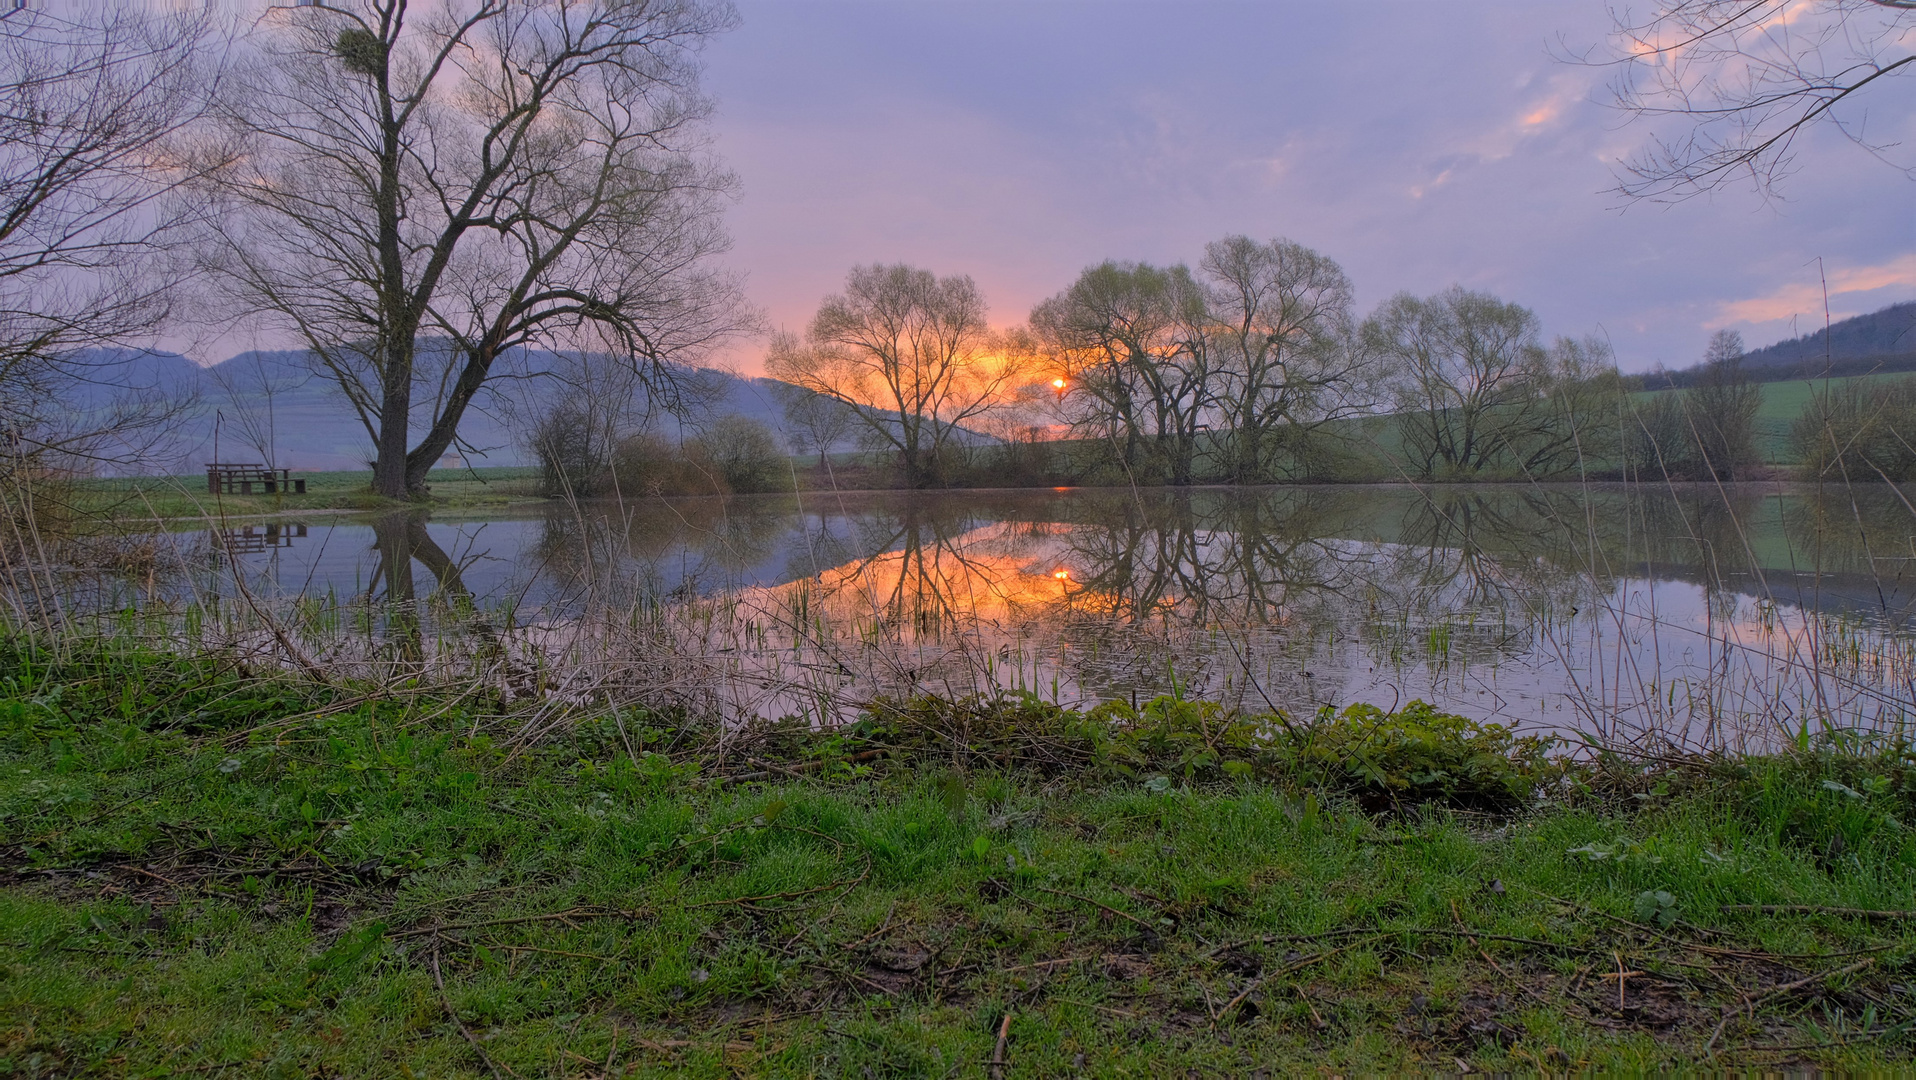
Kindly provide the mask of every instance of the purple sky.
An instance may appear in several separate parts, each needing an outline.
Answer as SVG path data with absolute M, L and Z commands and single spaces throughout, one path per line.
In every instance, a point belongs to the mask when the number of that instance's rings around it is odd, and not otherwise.
M 1674 206 L 1619 206 L 1610 169 L 1648 136 L 1601 105 L 1608 72 L 1553 62 L 1553 44 L 1597 45 L 1610 24 L 1603 2 L 1134 3 L 739 0 L 745 24 L 710 47 L 707 86 L 718 100 L 717 148 L 743 181 L 743 197 L 727 217 L 736 245 L 728 260 L 776 326 L 799 330 L 854 263 L 901 261 L 978 280 L 998 324 L 1014 324 L 1088 265 L 1108 258 L 1195 263 L 1205 242 L 1232 233 L 1296 239 L 1339 259 L 1357 286 L 1360 314 L 1399 289 L 1426 294 L 1459 282 L 1533 307 L 1550 335 L 1607 332 L 1626 371 L 1696 362 L 1712 329 L 1728 325 L 1757 346 L 1822 325 L 1820 255 L 1837 318 L 1916 297 L 1916 219 L 1909 180 L 1829 131 L 1814 136 L 1781 204 L 1739 190 Z M 1911 88 L 1898 83 L 1871 99 L 1872 118 L 1916 129 Z M 758 371 L 762 343 L 734 349 L 731 363 Z

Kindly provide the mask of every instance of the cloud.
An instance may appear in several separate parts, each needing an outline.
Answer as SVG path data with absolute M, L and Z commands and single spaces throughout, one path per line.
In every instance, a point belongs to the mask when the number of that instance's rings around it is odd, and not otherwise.
M 1705 324 L 1705 329 L 1714 329 L 1737 323 L 1765 323 L 1821 312 L 1824 301 L 1823 281 L 1806 280 L 1785 285 L 1764 296 L 1721 304 L 1714 318 Z M 1828 294 L 1832 299 L 1843 294 L 1868 292 L 1898 285 L 1916 287 L 1916 254 L 1906 254 L 1880 264 L 1829 270 L 1827 274 Z

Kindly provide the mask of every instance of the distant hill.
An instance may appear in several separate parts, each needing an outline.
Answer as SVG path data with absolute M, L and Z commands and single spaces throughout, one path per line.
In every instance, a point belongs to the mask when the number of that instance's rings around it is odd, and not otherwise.
M 1907 302 L 1832 323 L 1826 331 L 1821 329 L 1746 353 L 1742 366 L 1753 382 L 1773 382 L 1804 378 L 1837 377 L 1878 373 L 1916 371 L 1916 302 Z M 1699 364 L 1685 369 L 1644 375 L 1644 389 L 1693 386 L 1703 367 Z
M 76 413 L 101 412 L 117 400 L 155 396 L 193 401 L 184 418 L 129 471 L 167 474 L 194 473 L 208 460 L 264 461 L 268 444 L 276 466 L 312 471 L 366 468 L 372 454 L 371 438 L 335 383 L 312 372 L 302 351 L 247 351 L 208 367 L 173 352 L 93 349 L 74 366 L 80 376 L 65 388 L 61 402 Z M 530 464 L 511 414 L 530 415 L 538 398 L 560 392 L 550 380 L 528 377 L 552 369 L 552 354 L 529 352 L 512 357 L 501 373 L 518 377 L 494 381 L 462 418 L 460 436 L 471 448 L 447 465 L 510 466 Z M 700 407 L 683 422 L 693 428 L 706 417 L 737 413 L 780 428 L 777 380 L 742 377 L 718 370 L 683 368 L 684 377 L 701 384 Z M 664 415 L 661 425 L 676 435 L 680 420 Z

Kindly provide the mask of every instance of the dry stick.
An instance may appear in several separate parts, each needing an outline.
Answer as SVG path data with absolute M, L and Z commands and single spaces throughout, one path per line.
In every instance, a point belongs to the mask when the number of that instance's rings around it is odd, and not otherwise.
M 565 921 L 574 916 L 637 919 L 648 917 L 650 912 L 639 910 L 630 911 L 609 909 L 598 910 L 574 908 L 562 912 L 460 923 L 447 924 L 389 932 L 388 937 L 403 937 L 424 934 L 436 934 L 448 931 L 506 925 L 540 921 Z
M 1833 971 L 1815 974 L 1775 987 L 1754 998 L 1748 999 L 1745 1004 L 1753 1019 L 1757 1006 L 1772 998 L 1815 982 L 1851 974 L 1875 963 L 1877 957 L 1872 957 Z M 1725 1009 L 1723 1015 L 1703 1049 L 1705 1056 L 1710 1054 L 1715 1043 L 1722 1034 L 1729 1020 L 1734 1013 L 1735 1009 Z
M 1916 919 L 1916 910 L 1874 909 L 1865 909 L 1812 905 L 1721 905 L 1721 911 L 1747 911 L 1772 914 L 1797 913 L 1825 913 L 1863 918 L 1899 920 L 1904 919 Z
M 615 963 L 620 962 L 620 958 L 542 948 L 538 947 L 518 945 L 494 945 L 502 951 L 515 952 L 531 952 L 543 954 L 594 960 L 603 963 Z
M 431 955 L 431 968 L 445 1011 L 479 1058 L 496 1080 L 500 1079 L 500 1070 L 485 1053 L 478 1040 L 464 1024 L 452 1005 L 445 989 L 440 970 L 438 949 L 436 943 Z
M 1864 952 L 1879 952 L 1894 948 L 1894 944 L 1881 946 L 1874 949 L 1831 954 L 1772 954 L 1720 948 L 1682 941 L 1648 926 L 1614 915 L 1578 901 L 1573 901 L 1538 891 L 1536 894 L 1566 906 L 1580 908 L 1600 917 L 1646 933 L 1680 948 L 1705 954 L 1759 960 L 1773 963 L 1786 960 L 1825 960 L 1846 955 L 1858 955 Z
M 1087 903 L 1099 908 L 1113 915 L 1127 920 L 1154 934 L 1159 932 L 1157 928 L 1137 917 L 1087 897 L 1068 892 L 1032 885 L 1030 887 L 1042 892 Z
M 840 946 L 842 949 L 849 950 L 855 949 L 869 941 L 883 934 L 890 924 L 897 905 L 897 900 L 894 900 L 891 905 L 885 918 L 878 928 L 857 940 Z
M 1306 1005 L 1312 1018 L 1313 1026 L 1319 1030 L 1327 1029 L 1328 1024 L 1315 1007 L 1311 998 L 1300 983 L 1293 983 L 1293 989 Z
M 990 1064 L 990 1074 L 991 1080 L 1001 1080 L 1004 1074 L 1006 1046 L 1012 1015 L 1008 1013 L 1002 1018 Z
M 867 878 L 873 865 L 869 859 L 865 869 L 857 878 L 832 881 L 820 886 L 787 892 L 735 898 L 686 905 L 687 910 L 692 909 L 737 904 L 754 905 L 761 901 L 792 899 L 827 891 L 837 888 L 844 888 L 846 893 L 855 888 Z
M 607 1077 L 611 1077 L 613 1066 L 617 1056 L 620 1031 L 618 1023 L 615 1019 L 613 1037 L 611 1047 L 603 1069 L 603 1074 Z
M 1389 935 L 1380 933 L 1370 938 L 1359 940 L 1297 961 L 1269 974 L 1255 979 L 1227 1003 L 1212 1019 L 1213 1027 L 1264 983 L 1275 977 L 1290 974 L 1342 952 Z
M 1617 968 L 1616 972 L 1604 974 L 1598 977 L 1602 979 L 1617 978 L 1618 1009 L 1620 1013 L 1625 1010 L 1625 985 L 1628 978 L 1645 975 L 1643 971 L 1627 971 L 1619 952 L 1612 952 Z
M 1207 959 L 1231 948 L 1248 944 L 1270 944 L 1280 942 L 1299 942 L 1371 934 L 1407 934 L 1505 942 L 1572 953 L 1591 953 L 1599 951 L 1591 947 L 1514 936 L 1432 928 L 1395 927 L 1391 928 L 1348 928 L 1307 935 L 1265 935 L 1224 943 L 1195 955 Z
M 1488 954 L 1474 935 L 1464 925 L 1457 902 L 1454 898 L 1450 903 L 1454 920 L 1460 931 L 1482 958 L 1502 977 L 1527 995 L 1545 1004 L 1553 1004 L 1507 971 Z

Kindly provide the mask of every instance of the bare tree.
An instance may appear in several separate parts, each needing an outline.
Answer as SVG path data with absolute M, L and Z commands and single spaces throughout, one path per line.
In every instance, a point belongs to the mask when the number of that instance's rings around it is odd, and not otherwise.
M 963 436 L 966 424 L 990 412 L 1023 380 L 1024 366 L 1016 352 L 1004 349 L 987 325 L 985 304 L 969 276 L 938 278 L 929 271 L 898 265 L 857 266 L 848 275 L 845 292 L 825 299 L 802 341 L 789 333 L 775 337 L 766 362 L 769 375 L 840 402 L 852 410 L 872 440 L 897 452 L 908 487 L 926 487 L 942 482 L 950 451 Z
M 1750 381 L 1741 366 L 1744 353 L 1741 336 L 1735 330 L 1719 330 L 1712 336 L 1706 350 L 1705 365 L 1695 385 L 1683 393 L 1691 428 L 1705 473 L 1718 479 L 1744 479 L 1759 460 L 1755 442 L 1755 420 L 1763 400 L 1763 389 Z
M 1916 26 L 1916 3 L 1909 0 L 1663 0 L 1642 17 L 1625 8 L 1613 15 L 1618 75 L 1613 87 L 1616 105 L 1628 115 L 1651 124 L 1674 119 L 1676 132 L 1653 131 L 1649 147 L 1627 162 L 1618 190 L 1631 197 L 1665 201 L 1683 198 L 1743 180 L 1767 194 L 1793 170 L 1799 137 L 1818 124 L 1833 127 L 1881 159 L 1893 143 L 1869 130 L 1862 102 L 1869 91 L 1916 70 L 1906 37 Z M 1905 163 L 1896 167 L 1916 175 Z
M 277 406 L 281 396 L 304 386 L 312 377 L 311 371 L 273 361 L 260 350 L 252 350 L 206 369 L 205 374 L 220 390 L 228 408 L 220 410 L 222 417 L 230 421 L 233 434 L 245 447 L 258 452 L 267 467 L 277 467 Z
M 1232 451 L 1227 475 L 1241 483 L 1259 482 L 1270 475 L 1268 459 L 1282 441 L 1296 448 L 1309 433 L 1327 422 L 1369 411 L 1375 405 L 1378 382 L 1374 355 L 1356 346 L 1350 282 L 1334 260 L 1294 242 L 1281 239 L 1261 244 L 1241 235 L 1209 243 L 1199 269 L 1204 278 L 1210 336 L 1217 354 L 1214 397 L 1222 426 L 1229 431 Z
M 802 387 L 779 383 L 775 392 L 781 407 L 784 434 L 797 452 L 817 451 L 821 469 L 828 466 L 828 454 L 846 440 L 858 423 L 858 415 L 840 400 Z
M 1186 267 L 1159 268 L 1143 264 L 1109 262 L 1086 269 L 1069 289 L 1035 307 L 1030 320 L 1035 334 L 1066 383 L 1065 407 L 1077 427 L 1110 439 L 1130 476 L 1146 469 L 1158 471 L 1169 484 L 1186 484 L 1193 481 L 1201 438 L 1213 413 L 1214 358 L 1203 291 Z
M 172 198 L 187 175 L 169 153 L 170 143 L 198 114 L 202 89 L 216 78 L 199 51 L 213 26 L 207 15 L 158 15 L 133 2 L 22 9 L 0 23 L 0 416 L 12 469 L 29 457 L 44 469 L 51 455 L 82 469 L 102 460 L 138 458 L 182 405 L 154 387 L 123 385 L 128 367 L 111 353 L 90 352 L 89 347 L 126 344 L 156 328 L 167 315 L 178 274 L 161 272 L 182 208 Z
M 1398 425 L 1409 462 L 1422 477 L 1435 478 L 1471 475 L 1505 463 L 1535 423 L 1548 376 L 1546 353 L 1538 342 L 1539 323 L 1532 311 L 1485 294 L 1455 287 L 1427 300 L 1402 293 L 1387 301 L 1362 327 L 1366 346 L 1391 364 Z
M 715 0 L 451 0 L 420 13 L 406 0 L 339 0 L 272 9 L 261 21 L 256 47 L 219 101 L 230 165 L 217 173 L 220 204 L 207 218 L 207 261 L 237 303 L 271 329 L 299 339 L 356 410 L 375 449 L 374 491 L 394 498 L 421 494 L 429 468 L 458 441 L 459 422 L 504 355 L 521 348 L 605 348 L 642 371 L 656 397 L 670 399 L 676 360 L 690 360 L 749 322 L 733 281 L 707 266 L 727 244 L 716 215 L 733 182 L 707 155 L 702 137 L 709 106 L 698 90 L 699 49 L 736 20 L 729 5 Z

